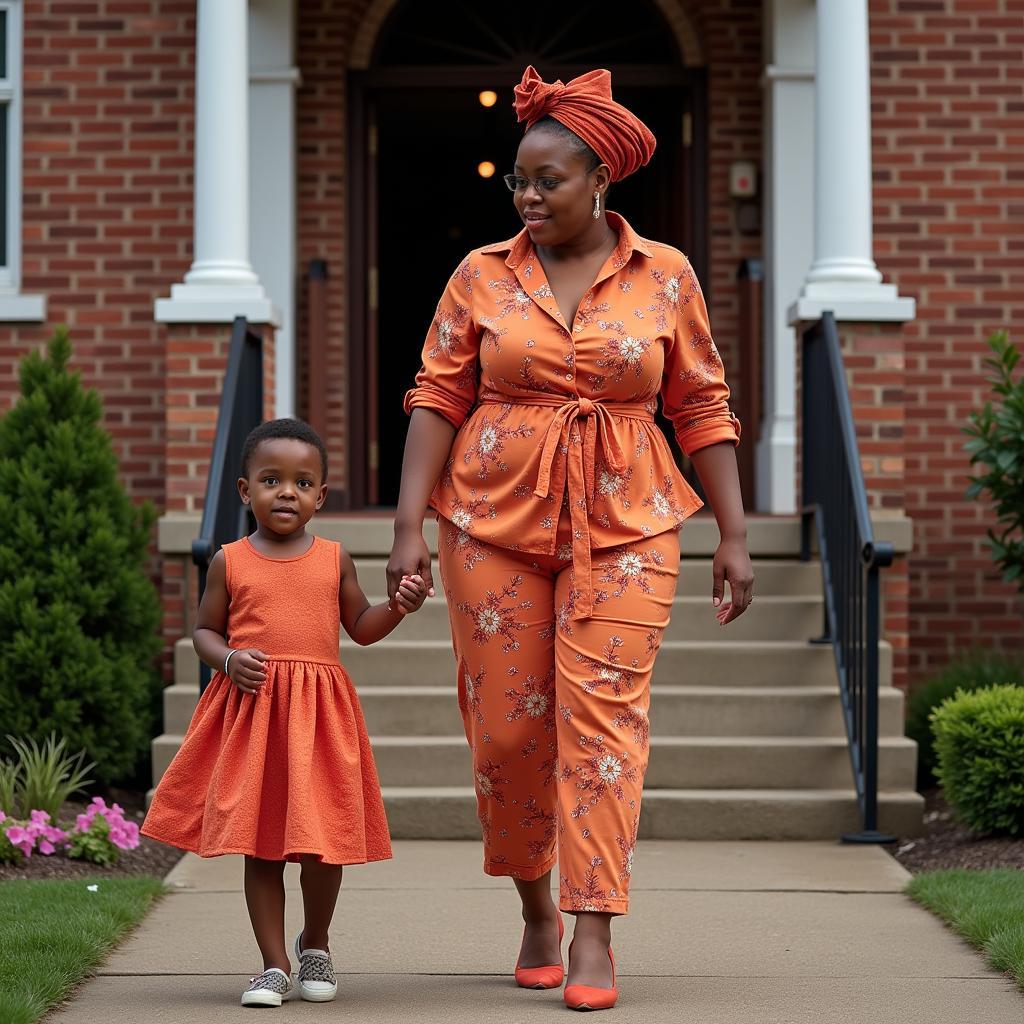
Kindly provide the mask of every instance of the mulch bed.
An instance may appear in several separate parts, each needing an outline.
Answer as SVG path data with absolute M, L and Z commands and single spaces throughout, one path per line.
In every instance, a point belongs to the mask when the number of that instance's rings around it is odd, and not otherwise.
M 911 873 L 950 868 L 982 869 L 987 868 L 1024 868 L 1024 837 L 1002 837 L 978 836 L 957 822 L 940 788 L 925 792 L 925 831 L 922 836 L 904 839 L 887 848 L 897 861 Z
M 58 853 L 48 856 L 35 853 L 29 858 L 16 865 L 0 864 L 0 882 L 15 879 L 37 880 L 41 879 L 88 878 L 143 874 L 164 877 L 183 855 L 181 851 L 140 835 L 140 843 L 136 849 L 121 851 L 118 862 L 111 866 L 102 866 L 79 860 L 72 860 Z M 108 805 L 117 802 L 124 810 L 126 820 L 133 820 L 140 825 L 145 815 L 145 793 L 115 789 L 103 795 Z M 64 828 L 86 809 L 87 801 L 67 801 L 62 809 L 59 824 Z

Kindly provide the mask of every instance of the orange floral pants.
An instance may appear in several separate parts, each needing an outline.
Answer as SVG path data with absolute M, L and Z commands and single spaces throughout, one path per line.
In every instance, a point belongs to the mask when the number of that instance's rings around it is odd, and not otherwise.
M 480 542 L 441 517 L 439 566 L 447 597 L 458 670 L 458 700 L 471 750 L 487 873 L 533 881 L 559 864 L 560 909 L 625 914 L 640 812 L 643 781 L 648 760 L 650 680 L 661 637 L 669 621 L 679 570 L 679 532 L 671 531 L 616 547 L 592 551 L 593 616 L 573 619 L 574 585 L 568 527 L 559 531 L 559 545 L 555 555 L 526 554 Z

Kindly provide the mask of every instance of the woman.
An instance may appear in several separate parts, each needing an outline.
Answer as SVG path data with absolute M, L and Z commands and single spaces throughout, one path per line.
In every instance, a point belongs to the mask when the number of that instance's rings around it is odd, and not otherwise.
M 404 404 L 411 415 L 388 578 L 389 595 L 406 575 L 421 574 L 430 586 L 430 558 L 421 527 L 428 503 L 440 517 L 440 561 L 458 666 L 459 701 L 472 754 L 485 851 L 485 873 L 512 876 L 521 898 L 525 930 L 515 974 L 524 987 L 560 986 L 562 918 L 551 899 L 550 872 L 559 863 L 559 909 L 577 915 L 564 1000 L 574 1009 L 609 1007 L 618 998 L 610 940 L 611 917 L 626 912 L 648 744 L 649 685 L 654 661 L 671 610 L 679 567 L 678 527 L 702 505 L 678 470 L 654 418 L 658 395 L 683 450 L 692 458 L 718 521 L 721 541 L 714 558 L 713 603 L 723 625 L 741 615 L 751 600 L 753 583 L 734 450 L 739 434 L 700 289 L 685 256 L 665 244 L 643 240 L 604 203 L 609 186 L 649 162 L 656 142 L 647 127 L 612 98 L 609 72 L 596 70 L 566 84 L 543 82 L 531 66 L 515 91 L 517 116 L 526 126 L 513 173 L 505 178 L 525 227 L 514 239 L 470 252 L 449 281 L 424 347 L 423 366 Z M 723 603 L 725 579 L 730 582 L 731 602 Z

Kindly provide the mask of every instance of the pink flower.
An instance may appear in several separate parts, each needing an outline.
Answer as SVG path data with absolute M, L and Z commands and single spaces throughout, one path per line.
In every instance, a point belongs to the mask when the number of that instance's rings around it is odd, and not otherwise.
M 12 844 L 17 845 L 29 838 L 27 830 L 23 826 L 14 825 L 7 829 L 7 838 Z
M 91 818 L 85 814 L 79 814 L 76 818 L 76 831 L 83 832 L 87 831 L 91 822 Z
M 50 825 L 50 817 L 49 813 L 43 810 L 32 810 L 30 814 L 31 820 L 33 824 L 44 825 Z
M 45 839 L 40 841 L 38 849 L 43 855 L 50 855 L 54 853 L 55 849 L 54 845 L 49 841 Z

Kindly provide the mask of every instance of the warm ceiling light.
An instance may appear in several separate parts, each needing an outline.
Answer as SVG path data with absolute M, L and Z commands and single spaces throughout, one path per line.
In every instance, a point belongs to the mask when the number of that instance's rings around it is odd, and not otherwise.
M 482 161 L 478 166 L 477 170 L 479 175 L 484 178 L 490 178 L 495 174 L 496 168 L 492 162 L 488 161 Z
M 497 101 L 497 96 L 496 92 L 489 90 L 484 90 L 479 93 L 479 101 L 481 105 L 488 108 L 494 106 Z

